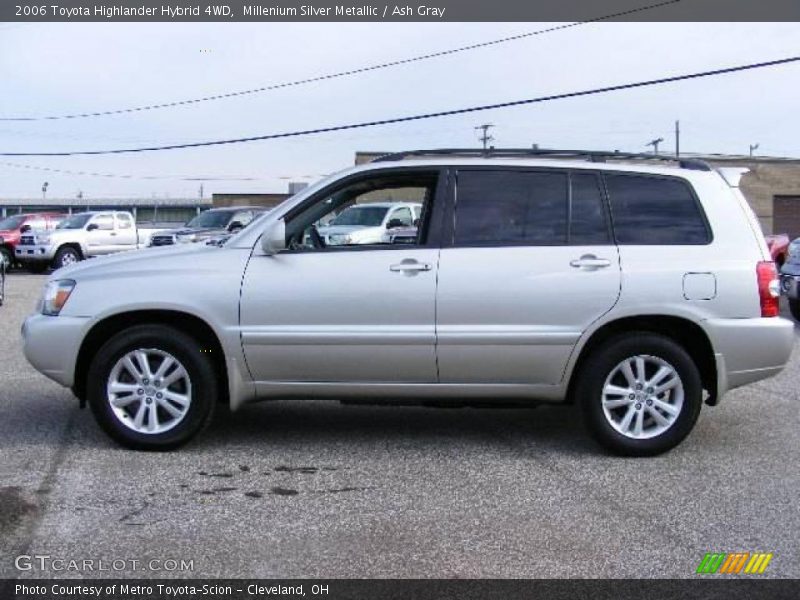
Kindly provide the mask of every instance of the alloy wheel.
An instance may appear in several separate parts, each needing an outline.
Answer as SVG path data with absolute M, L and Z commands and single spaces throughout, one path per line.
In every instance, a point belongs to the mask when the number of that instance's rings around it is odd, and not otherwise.
M 605 381 L 602 393 L 602 408 L 607 421 L 618 433 L 633 439 L 648 439 L 661 435 L 675 423 L 680 415 L 684 400 L 684 390 L 683 383 L 675 367 L 659 357 L 648 355 L 637 355 L 625 359 L 612 370 Z
M 192 389 L 190 377 L 184 366 L 172 355 L 159 349 L 143 348 L 127 352 L 114 364 L 107 381 L 106 392 L 107 400 L 116 418 L 127 427 L 139 433 L 152 435 L 166 432 L 178 425 L 185 417 L 190 407 L 192 398 Z

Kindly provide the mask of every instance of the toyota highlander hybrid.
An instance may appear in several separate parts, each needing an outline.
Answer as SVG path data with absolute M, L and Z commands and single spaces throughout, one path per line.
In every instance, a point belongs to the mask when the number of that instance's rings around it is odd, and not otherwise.
M 492 150 L 488 151 L 429 151 L 390 156 L 330 177 L 296 195 L 219 246 L 186 244 L 151 252 L 119 254 L 59 269 L 49 277 L 35 313 L 26 319 L 22 332 L 26 357 L 41 372 L 65 386 L 90 407 L 100 426 L 117 442 L 136 449 L 167 449 L 182 445 L 208 425 L 221 402 L 235 409 L 263 399 L 321 399 L 411 403 L 577 403 L 594 438 L 614 453 L 652 456 L 675 446 L 691 432 L 703 404 L 718 405 L 727 391 L 780 373 L 789 358 L 794 338 L 792 323 L 778 316 L 778 276 L 756 219 L 738 188 L 742 169 L 713 169 L 698 161 L 670 163 L 612 153 Z M 417 236 L 397 245 L 380 235 L 369 244 L 327 243 L 315 225 L 346 207 L 388 197 L 421 204 Z

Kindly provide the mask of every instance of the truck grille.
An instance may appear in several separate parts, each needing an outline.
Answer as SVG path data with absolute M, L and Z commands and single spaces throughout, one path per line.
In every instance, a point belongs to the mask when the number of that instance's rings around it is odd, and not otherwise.
M 21 236 L 20 243 L 20 245 L 27 245 L 31 246 L 35 245 L 35 241 L 34 236 Z
M 156 246 L 173 245 L 174 241 L 173 236 L 169 235 L 154 235 L 151 239 L 151 245 Z

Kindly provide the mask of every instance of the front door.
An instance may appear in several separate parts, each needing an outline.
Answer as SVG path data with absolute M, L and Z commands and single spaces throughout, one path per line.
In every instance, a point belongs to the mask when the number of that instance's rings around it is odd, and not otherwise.
M 416 244 L 361 244 L 345 241 L 327 247 L 315 227 L 321 222 L 335 222 L 335 214 L 352 205 L 375 203 L 374 222 L 360 223 L 364 227 L 380 225 L 393 204 L 385 199 L 424 202 L 426 216 L 433 214 L 439 173 L 431 170 L 391 170 L 368 174 L 324 191 L 282 217 L 286 220 L 288 250 L 273 256 L 264 255 L 258 243 L 246 269 L 241 296 L 241 337 L 248 367 L 256 382 L 355 383 L 435 383 L 437 379 L 435 348 L 435 301 L 437 265 L 439 256 L 438 239 L 429 217 L 420 227 Z
M 437 304 L 438 360 L 441 383 L 559 384 L 569 357 L 583 330 L 615 305 L 620 291 L 621 275 L 617 248 L 611 240 L 609 221 L 599 178 L 593 172 L 513 169 L 462 169 L 457 173 L 453 218 L 446 219 L 454 228 L 441 252 Z
M 113 252 L 116 246 L 116 233 L 113 214 L 109 213 L 104 213 L 93 216 L 87 225 L 86 243 L 89 255 L 94 256 L 106 254 Z

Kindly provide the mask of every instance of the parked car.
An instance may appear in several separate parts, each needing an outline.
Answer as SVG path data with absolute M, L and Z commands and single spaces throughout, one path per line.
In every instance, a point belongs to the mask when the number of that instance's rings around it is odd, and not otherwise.
M 371 244 L 388 242 L 391 230 L 401 228 L 410 227 L 420 217 L 422 205 L 418 203 L 398 202 L 368 202 L 347 207 L 331 221 L 329 225 L 318 228 L 319 234 L 327 245 Z
M 135 449 L 168 449 L 182 445 L 208 425 L 219 402 L 235 410 L 255 400 L 302 399 L 415 403 L 578 403 L 593 437 L 612 452 L 640 456 L 659 454 L 679 444 L 691 432 L 703 404 L 717 405 L 729 390 L 775 375 L 785 367 L 795 342 L 793 323 L 779 317 L 777 272 L 756 219 L 738 187 L 741 169 L 714 169 L 698 161 L 656 164 L 653 156 L 567 152 L 561 154 L 494 150 L 484 153 L 448 151 L 414 161 L 415 152 L 355 167 L 303 190 L 220 246 L 184 243 L 155 252 L 126 253 L 64 268 L 49 276 L 38 310 L 25 320 L 22 330 L 24 353 L 34 368 L 73 391 L 113 440 Z M 320 234 L 309 234 L 321 217 L 365 195 L 400 187 L 416 189 L 426 199 L 416 243 L 328 247 Z
M 37 229 L 22 234 L 20 242 L 15 251 L 16 260 L 32 272 L 42 272 L 49 267 L 56 269 L 67 266 L 88 258 L 144 247 L 154 230 L 138 229 L 131 213 L 123 211 L 91 211 L 74 214 L 63 220 L 52 230 Z
M 19 242 L 22 234 L 33 229 L 49 230 L 54 228 L 67 215 L 56 213 L 29 213 L 9 216 L 4 219 L 0 220 L 0 236 L 4 240 L 0 245 L 0 262 L 10 268 L 15 263 L 15 249 Z
M 239 207 L 210 209 L 201 213 L 188 222 L 184 227 L 160 232 L 151 238 L 150 246 L 161 246 L 182 243 L 205 241 L 236 233 L 243 229 L 256 217 L 269 209 L 262 207 L 246 206 L 248 207 Z
M 775 262 L 778 269 L 780 269 L 787 260 L 790 242 L 789 236 L 786 234 L 774 234 L 772 235 L 766 235 L 765 239 L 773 261 Z
M 410 227 L 402 227 L 394 229 L 388 232 L 389 242 L 393 244 L 415 244 L 419 235 L 417 226 L 415 225 Z
M 787 297 L 788 304 L 792 315 L 796 320 L 800 321 L 800 237 L 790 243 L 788 247 L 786 261 L 782 266 L 780 270 L 781 288 L 782 293 Z

